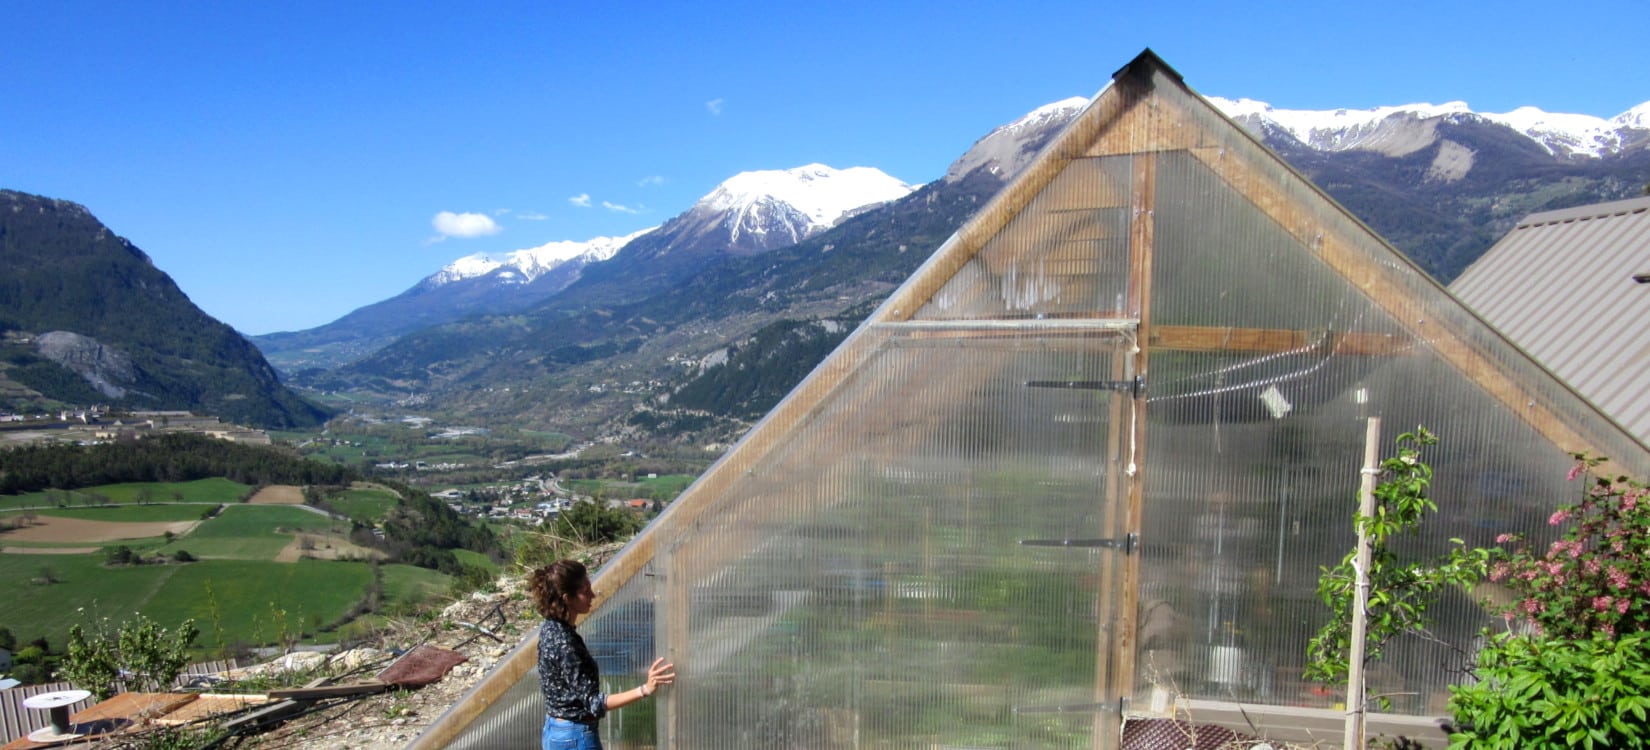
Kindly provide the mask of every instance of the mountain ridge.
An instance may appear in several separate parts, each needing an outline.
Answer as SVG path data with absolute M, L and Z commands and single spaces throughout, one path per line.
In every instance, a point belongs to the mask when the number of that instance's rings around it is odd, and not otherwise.
M 387 402 L 422 405 L 476 418 L 548 423 L 577 434 L 638 434 L 704 419 L 672 417 L 671 394 L 685 394 L 684 403 L 728 409 L 716 438 L 738 432 L 738 421 L 762 404 L 729 402 L 727 384 L 760 381 L 765 399 L 783 384 L 714 364 L 732 348 L 742 352 L 737 366 L 797 370 L 794 359 L 767 357 L 765 345 L 811 353 L 818 342 L 799 321 L 863 317 L 1088 104 L 1069 98 L 1040 108 L 979 138 L 939 179 L 795 244 L 747 256 L 713 247 L 682 252 L 684 227 L 669 223 L 629 244 L 607 262 L 592 264 L 580 280 L 534 308 L 508 318 L 479 318 L 416 332 L 351 365 L 303 380 L 314 388 L 366 391 Z M 1447 281 L 1528 211 L 1615 197 L 1642 187 L 1630 175 L 1650 175 L 1650 151 L 1623 137 L 1620 150 L 1600 156 L 1563 155 L 1504 124 L 1461 113 L 1393 112 L 1338 141 L 1364 147 L 1317 149 L 1274 120 L 1254 116 L 1239 122 L 1430 273 Z
M 231 328 L 203 313 L 143 251 L 105 226 L 86 207 L 71 201 L 0 189 L 0 333 L 0 409 L 49 409 L 53 403 L 69 405 L 109 404 L 137 408 L 197 410 L 251 426 L 284 428 L 315 426 L 328 413 L 286 389 L 258 349 Z
M 313 329 L 252 337 L 274 364 L 289 372 L 342 365 L 376 351 L 400 337 L 423 328 L 458 321 L 470 316 L 522 312 L 592 276 L 583 287 L 592 304 L 618 303 L 639 298 L 728 255 L 753 256 L 813 236 L 860 211 L 910 193 L 911 186 L 871 167 L 852 167 L 839 170 L 817 163 L 791 169 L 743 172 L 724 181 L 687 210 L 661 225 L 618 238 L 599 238 L 582 242 L 555 242 L 510 254 L 504 262 L 478 255 L 460 258 L 398 296 L 358 309 L 334 322 Z M 625 279 L 625 289 L 601 282 L 613 278 Z M 546 256 L 573 256 L 552 266 Z M 524 261 L 542 265 L 543 269 L 523 267 Z

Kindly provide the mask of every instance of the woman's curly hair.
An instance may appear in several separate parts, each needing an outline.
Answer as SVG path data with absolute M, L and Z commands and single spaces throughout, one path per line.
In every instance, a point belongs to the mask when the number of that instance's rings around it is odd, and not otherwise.
M 570 610 L 570 600 L 580 592 L 588 579 L 588 571 L 584 564 L 575 560 L 563 559 L 549 565 L 535 569 L 528 576 L 529 590 L 538 613 L 545 618 L 571 624 L 574 616 Z

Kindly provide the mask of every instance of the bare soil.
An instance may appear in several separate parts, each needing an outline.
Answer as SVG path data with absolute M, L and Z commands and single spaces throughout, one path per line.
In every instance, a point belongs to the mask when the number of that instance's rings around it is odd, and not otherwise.
M 304 503 L 303 491 L 300 487 L 287 485 L 271 485 L 261 489 L 247 501 L 251 504 L 300 505 Z
M 275 562 L 295 562 L 304 558 L 331 560 L 343 559 L 384 559 L 388 556 L 381 551 L 357 545 L 335 536 L 305 533 L 297 535 L 275 558 Z M 306 538 L 309 548 L 305 549 Z
M 99 521 L 41 515 L 35 518 L 29 525 L 5 532 L 3 538 L 8 541 L 27 542 L 81 543 L 97 543 L 162 536 L 168 531 L 181 536 L 194 528 L 199 521 L 158 522 L 119 522 Z

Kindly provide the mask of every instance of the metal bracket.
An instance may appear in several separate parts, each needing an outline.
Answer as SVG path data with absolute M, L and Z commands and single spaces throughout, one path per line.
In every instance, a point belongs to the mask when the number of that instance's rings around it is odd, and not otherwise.
M 1033 388 L 1047 388 L 1125 392 L 1136 398 L 1142 396 L 1146 391 L 1146 382 L 1144 376 L 1137 376 L 1129 380 L 1060 381 L 1050 380 L 1026 381 L 1023 386 Z
M 1122 549 L 1126 554 L 1131 553 L 1138 547 L 1139 535 L 1135 533 L 1130 533 L 1122 538 L 1078 539 L 1032 539 L 1020 540 L 1020 544 L 1024 546 L 1094 548 Z

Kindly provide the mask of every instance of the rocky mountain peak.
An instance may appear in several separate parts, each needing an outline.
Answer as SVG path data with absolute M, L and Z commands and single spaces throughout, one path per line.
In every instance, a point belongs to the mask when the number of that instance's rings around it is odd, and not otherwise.
M 838 169 L 816 163 L 790 169 L 741 172 L 722 183 L 688 210 L 667 224 L 664 230 L 696 247 L 715 245 L 735 254 L 751 254 L 790 245 L 833 226 L 862 209 L 895 200 L 911 193 L 914 187 L 872 167 Z
M 1045 105 L 1033 110 L 1015 121 L 998 127 L 975 143 L 967 152 L 950 166 L 944 179 L 949 184 L 983 168 L 1005 180 L 1022 169 L 1053 136 L 1087 106 L 1089 100 L 1081 97 L 1073 97 Z

